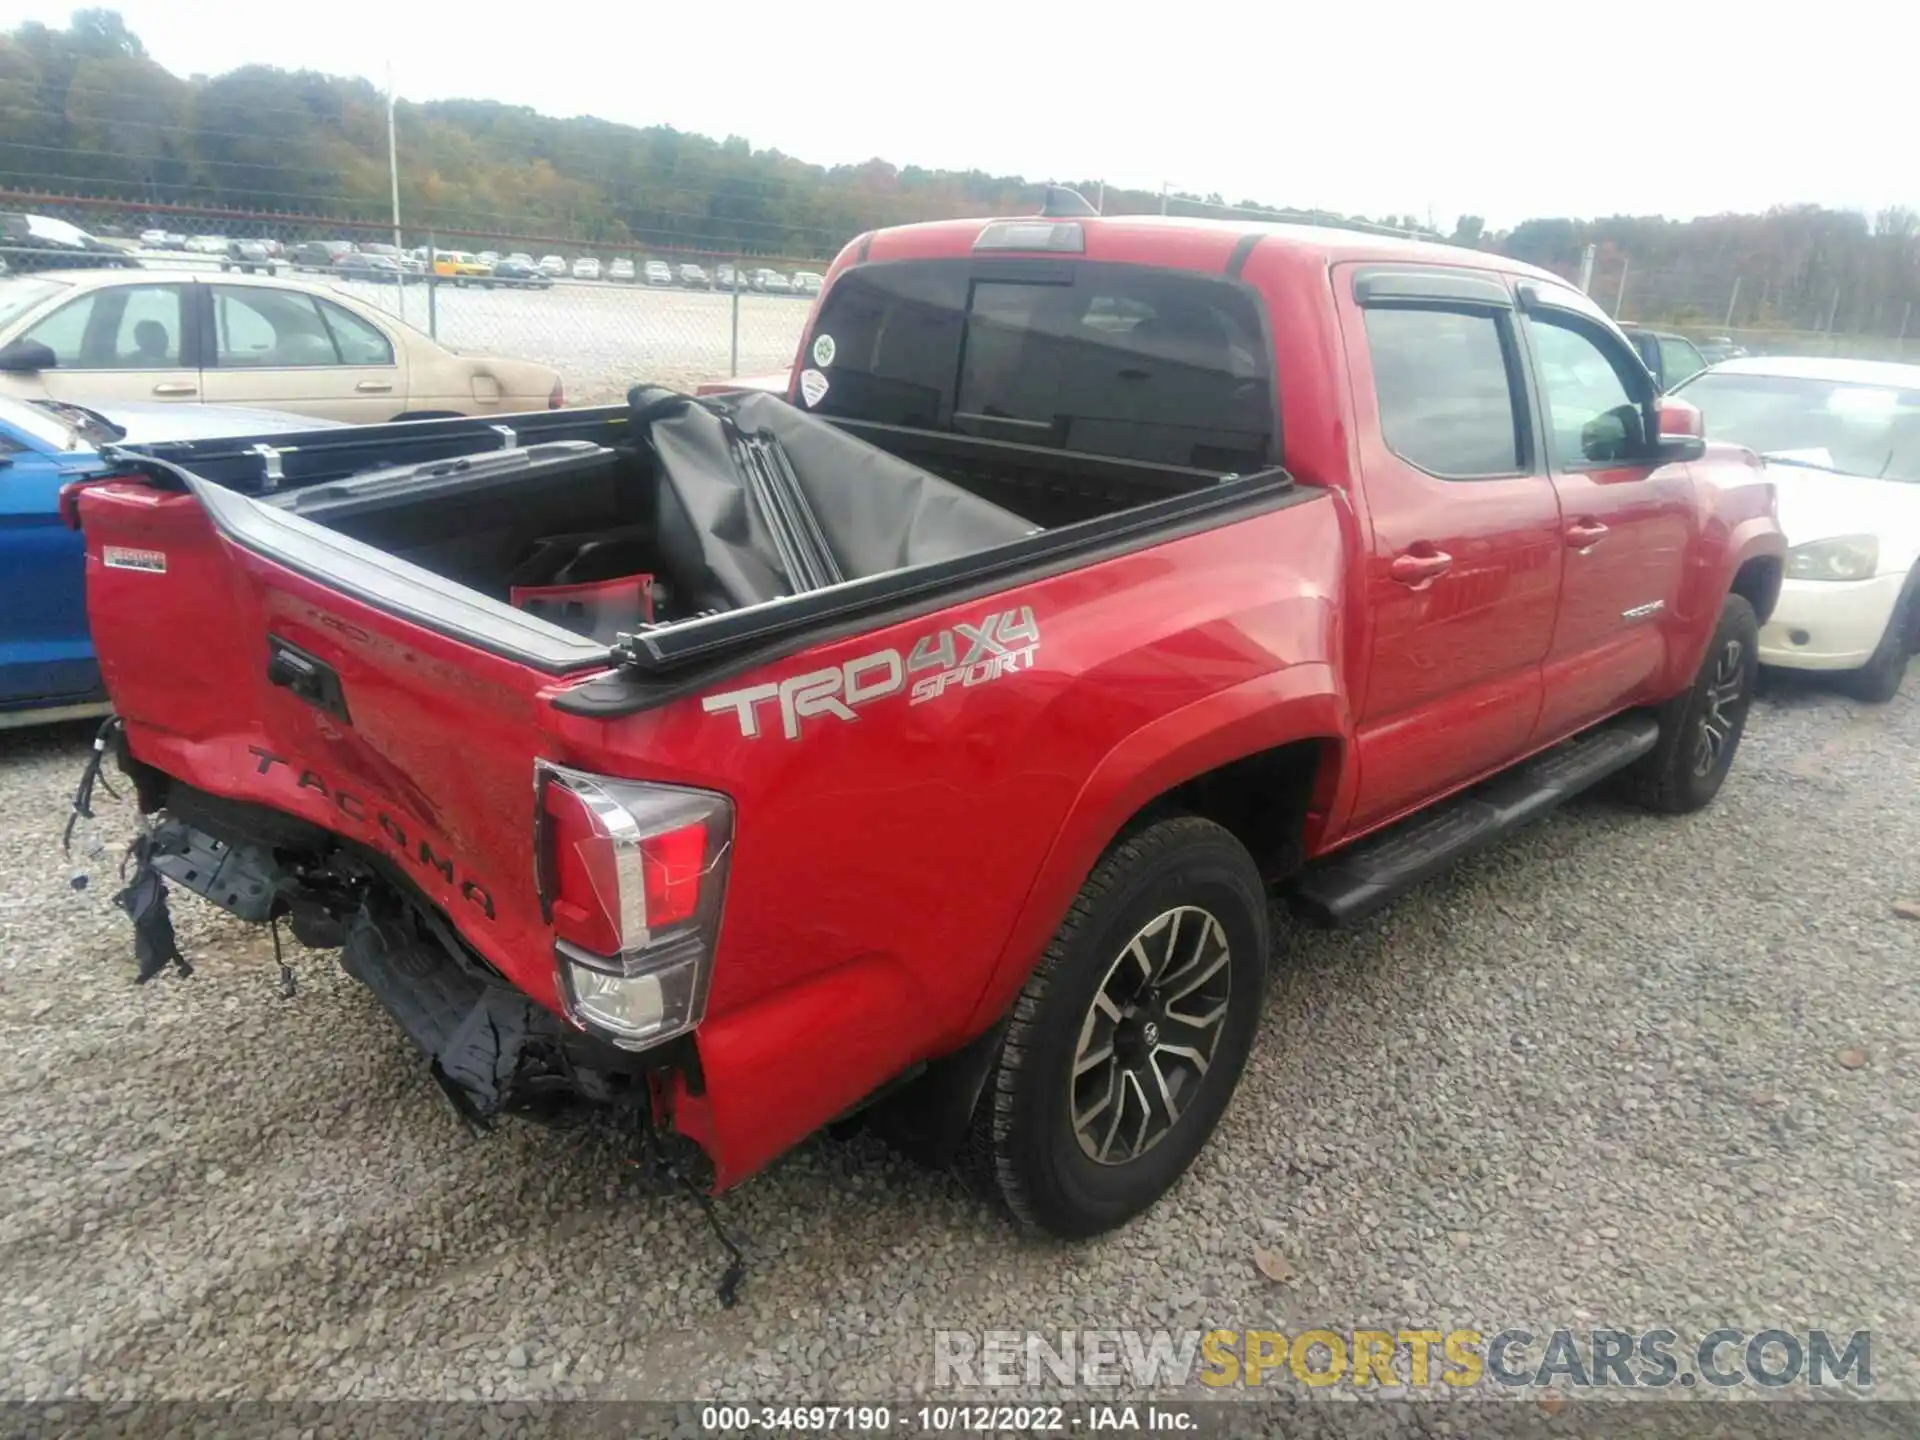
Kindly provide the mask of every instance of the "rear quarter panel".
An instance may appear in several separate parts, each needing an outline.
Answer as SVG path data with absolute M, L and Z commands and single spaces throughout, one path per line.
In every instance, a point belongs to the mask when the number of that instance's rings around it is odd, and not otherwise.
M 1102 849 L 1132 812 L 1166 788 L 1245 753 L 1338 728 L 1337 599 L 1343 549 L 1333 497 L 1316 493 L 1302 502 L 850 638 L 735 677 L 656 711 L 612 722 L 562 718 L 558 738 L 568 764 L 725 790 L 737 803 L 735 845 L 706 1022 L 698 1033 L 705 1094 L 681 1096 L 676 1124 L 703 1142 L 725 1182 L 752 1170 L 913 1063 L 954 1049 L 992 1022 L 1023 981 Z M 939 651 L 943 631 L 954 638 L 953 668 L 907 669 L 900 687 L 838 713 L 797 714 L 790 729 L 775 694 L 780 685 L 880 688 L 898 661 Z M 1016 660 L 996 675 L 967 666 L 968 628 L 999 635 Z M 739 696 L 758 692 L 753 735 L 744 734 Z M 958 676 L 917 701 L 915 688 L 943 674 Z
M 1193 775 L 1269 746 L 1345 732 L 1339 653 L 1346 547 L 1338 497 L 1311 490 L 1204 530 L 812 647 L 630 716 L 591 719 L 547 703 L 569 685 L 410 625 L 263 559 L 221 537 L 192 497 L 113 484 L 82 496 L 91 606 L 107 680 L 135 757 L 210 791 L 295 814 L 369 846 L 405 874 L 500 972 L 557 1011 L 552 935 L 541 919 L 533 852 L 533 763 L 539 756 L 600 773 L 721 790 L 736 804 L 736 831 L 706 1019 L 698 1033 L 701 1081 L 675 1098 L 675 1124 L 706 1148 L 722 1186 L 750 1173 L 914 1063 L 955 1049 L 989 1024 L 1018 989 L 1104 846 L 1143 803 Z M 312 652 L 339 673 L 351 715 L 344 723 L 265 681 L 269 631 Z M 102 568 L 99 547 L 114 542 L 166 551 L 164 574 Z

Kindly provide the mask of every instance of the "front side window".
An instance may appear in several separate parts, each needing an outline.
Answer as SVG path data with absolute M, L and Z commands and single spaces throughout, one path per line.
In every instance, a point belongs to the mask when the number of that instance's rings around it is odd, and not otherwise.
M 1640 402 L 1627 378 L 1626 359 L 1579 328 L 1550 317 L 1533 317 L 1528 322 L 1547 421 L 1549 453 L 1557 469 L 1621 463 L 1643 458 L 1646 454 L 1645 427 Z
M 179 368 L 183 365 L 184 287 L 173 285 L 134 285 L 99 288 L 84 293 L 31 327 L 22 338 L 49 346 L 59 368 L 77 370 L 154 370 Z
M 1272 463 L 1276 440 L 1271 366 L 1256 303 L 1242 287 L 1217 278 L 1169 270 L 1086 262 L 999 266 L 965 261 L 919 261 L 875 265 L 850 272 L 836 283 L 821 313 L 807 357 L 830 354 L 830 364 L 815 366 L 828 385 L 816 408 L 827 415 L 969 434 L 1138 461 L 1216 471 L 1254 471 Z
M 1490 478 L 1521 473 L 1525 460 L 1501 315 L 1431 308 L 1369 306 L 1364 313 L 1382 436 L 1395 454 L 1424 471 L 1448 479 Z
M 70 287 L 66 282 L 37 277 L 0 277 L 0 326 L 5 326 L 35 307 Z

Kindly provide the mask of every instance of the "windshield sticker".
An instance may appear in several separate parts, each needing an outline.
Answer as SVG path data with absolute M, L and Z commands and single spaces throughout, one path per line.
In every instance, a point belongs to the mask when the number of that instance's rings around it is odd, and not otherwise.
M 836 352 L 835 342 L 830 334 L 823 333 L 816 337 L 812 349 L 812 356 L 816 365 L 822 369 L 831 368 Z
M 702 710 L 713 715 L 731 713 L 743 738 L 753 740 L 770 731 L 777 712 L 779 732 L 789 741 L 799 739 L 806 719 L 827 715 L 844 722 L 856 721 L 858 708 L 906 692 L 909 707 L 940 699 L 950 691 L 968 689 L 1034 669 L 1041 634 L 1031 606 L 985 613 L 976 624 L 962 624 L 921 635 L 904 656 L 899 649 L 885 649 L 858 656 L 840 665 L 702 698 Z
M 168 565 L 164 551 L 108 545 L 102 548 L 102 562 L 106 567 L 165 574 Z
M 829 389 L 829 383 L 824 374 L 815 369 L 808 369 L 802 372 L 800 380 L 800 388 L 803 399 L 809 408 L 817 406 Z

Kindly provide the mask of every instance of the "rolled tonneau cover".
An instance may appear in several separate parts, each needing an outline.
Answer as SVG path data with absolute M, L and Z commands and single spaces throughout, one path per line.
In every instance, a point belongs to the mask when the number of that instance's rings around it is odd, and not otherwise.
M 661 465 L 660 538 L 668 552 L 702 558 L 704 574 L 693 582 L 705 606 L 736 609 L 821 587 L 821 578 L 858 580 L 905 568 L 965 556 L 1035 533 L 1039 526 L 797 408 L 774 394 L 742 392 L 695 398 L 657 387 L 641 386 L 630 392 L 635 432 L 645 434 Z M 749 458 L 755 444 L 782 458 L 811 524 L 786 529 L 758 493 Z M 806 555 L 812 546 L 824 546 L 825 555 Z

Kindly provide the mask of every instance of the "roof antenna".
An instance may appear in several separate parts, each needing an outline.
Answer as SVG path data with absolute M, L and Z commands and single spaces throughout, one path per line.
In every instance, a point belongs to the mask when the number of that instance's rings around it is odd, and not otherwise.
M 1076 190 L 1066 186 L 1049 185 L 1045 187 L 1043 206 L 1039 212 L 1042 217 L 1057 218 L 1071 218 L 1094 217 L 1100 213 Z

